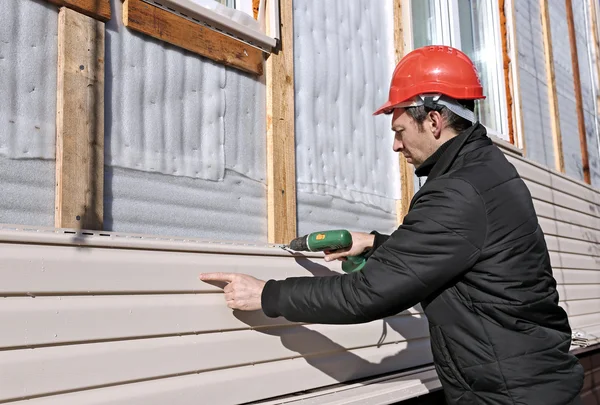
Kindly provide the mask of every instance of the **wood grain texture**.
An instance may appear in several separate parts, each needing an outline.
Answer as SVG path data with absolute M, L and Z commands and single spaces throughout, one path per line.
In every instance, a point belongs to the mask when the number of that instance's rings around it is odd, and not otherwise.
M 258 75 L 263 75 L 264 52 L 240 41 L 191 21 L 180 16 L 139 0 L 125 0 L 123 4 L 123 22 L 126 27 L 143 33 L 221 63 L 225 65 Z
M 509 142 L 516 145 L 515 140 L 513 113 L 514 106 L 513 101 L 513 95 L 510 77 L 511 75 L 511 68 L 516 68 L 517 65 L 513 66 L 509 55 L 508 44 L 508 36 L 506 16 L 506 0 L 498 0 L 500 23 L 501 34 L 502 58 L 504 77 L 505 90 L 507 106 L 507 113 Z
M 588 152 L 583 103 L 581 83 L 576 35 L 573 11 L 573 5 L 571 0 L 565 0 L 567 24 L 568 28 L 571 54 L 574 86 L 579 135 L 582 161 L 582 169 L 584 181 L 588 184 L 591 184 L 590 170 Z
M 294 84 L 293 25 L 293 15 L 292 0 L 280 0 L 280 18 L 281 40 L 279 53 L 271 54 L 266 63 L 266 91 L 267 145 L 268 233 L 268 242 L 288 244 L 297 234 L 296 178 Z
M 81 13 L 101 21 L 105 22 L 111 19 L 111 13 L 110 0 L 45 0 L 60 7 L 67 7 Z
M 399 152 L 400 183 L 401 181 L 401 196 L 400 201 L 397 201 L 396 207 L 397 219 L 397 223 L 401 224 L 409 209 L 412 198 L 414 194 L 414 188 L 413 167 L 407 161 L 403 154 Z M 394 8 L 394 33 L 395 55 L 395 63 L 399 62 L 405 54 L 405 42 L 402 20 L 403 20 L 402 7 L 402 0 L 394 0 L 393 6 Z
M 546 76 L 547 76 L 548 92 L 550 115 L 551 132 L 554 146 L 555 168 L 558 171 L 564 173 L 565 171 L 562 143 L 558 102 L 555 75 L 551 30 L 551 25 L 548 0 L 540 0 L 540 4 L 542 28 L 542 35 L 544 47 Z
M 589 11 L 591 18 L 591 35 L 593 42 L 594 56 L 595 60 L 596 74 L 600 81 L 600 39 L 598 21 L 598 8 L 599 6 L 596 1 L 589 1 L 589 5 L 590 7 Z M 596 99 L 597 111 L 600 111 L 600 91 L 596 95 Z
M 56 167 L 55 226 L 60 228 L 101 229 L 103 222 L 104 152 L 104 78 L 105 28 L 103 23 L 68 8 L 62 8 L 59 13 L 58 44 Z

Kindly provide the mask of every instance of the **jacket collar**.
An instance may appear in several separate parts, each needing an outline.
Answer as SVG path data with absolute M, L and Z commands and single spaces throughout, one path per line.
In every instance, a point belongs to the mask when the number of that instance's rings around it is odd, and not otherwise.
M 420 177 L 426 176 L 430 179 L 440 176 L 448 171 L 458 156 L 469 151 L 483 146 L 492 144 L 492 142 L 487 136 L 487 132 L 484 126 L 479 123 L 475 124 L 458 135 L 441 145 L 414 173 Z

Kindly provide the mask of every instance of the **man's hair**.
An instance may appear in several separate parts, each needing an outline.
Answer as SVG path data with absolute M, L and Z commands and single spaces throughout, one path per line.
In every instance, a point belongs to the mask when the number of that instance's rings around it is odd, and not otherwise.
M 441 105 L 434 109 L 441 114 L 447 126 L 451 128 L 458 133 L 459 133 L 467 129 L 473 125 L 473 123 L 459 116 L 446 107 Z M 420 131 L 423 131 L 423 123 L 429 112 L 434 110 L 423 105 L 419 106 L 406 108 L 406 113 L 413 119 L 414 119 L 418 126 Z M 462 105 L 472 111 L 474 111 L 474 100 L 465 100 L 460 102 Z

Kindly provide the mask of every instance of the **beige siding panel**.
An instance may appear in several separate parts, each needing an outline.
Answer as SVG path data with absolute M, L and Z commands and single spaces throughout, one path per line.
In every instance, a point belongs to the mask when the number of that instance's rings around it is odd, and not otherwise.
M 269 327 L 287 324 L 287 328 L 277 327 L 278 333 L 306 337 L 307 329 L 296 326 L 282 318 L 269 318 L 260 313 L 233 313 L 225 306 L 223 294 L 175 294 L 173 295 L 36 297 L 38 298 L 18 297 L 3 298 L 0 302 L 0 322 L 4 331 L 0 336 L 0 348 L 58 344 L 71 342 L 128 339 L 126 338 L 209 333 L 222 334 L 222 332 L 253 328 L 262 331 Z M 426 318 L 412 309 L 413 315 L 401 315 L 386 319 L 386 335 L 382 335 L 383 320 L 354 326 L 334 325 L 317 325 L 309 327 L 345 346 L 348 342 L 351 347 L 372 345 L 428 336 Z M 257 331 L 253 336 L 261 336 Z
M 370 348 L 341 353 L 328 357 L 316 357 L 308 359 L 296 359 L 273 363 L 260 364 L 210 372 L 122 385 L 42 398 L 35 398 L 19 404 L 27 405 L 172 405 L 209 404 L 230 405 L 243 403 L 267 397 L 305 390 L 319 386 L 329 385 L 378 373 L 405 368 L 409 364 L 426 364 L 432 361 L 428 340 L 424 339 L 412 343 L 409 348 L 406 344 L 388 345 L 378 348 Z
M 539 222 L 542 229 L 546 235 L 550 235 L 590 242 L 596 244 L 600 243 L 600 236 L 598 231 L 591 229 L 579 226 L 556 221 L 555 220 L 542 217 L 539 217 Z M 596 248 L 594 248 L 594 252 L 596 252 Z
M 557 283 L 562 284 L 600 284 L 600 271 L 586 270 L 569 269 L 553 268 L 554 275 Z M 600 312 L 600 305 L 598 308 Z
M 537 215 L 563 222 L 577 225 L 588 228 L 596 232 L 600 233 L 600 218 L 581 213 L 568 208 L 558 206 L 542 201 L 534 199 L 534 205 Z
M 258 364 L 253 367 L 255 379 L 248 384 L 263 386 L 261 396 L 278 395 L 277 382 L 293 391 L 306 388 L 305 383 L 299 380 L 303 374 L 311 374 L 312 369 L 317 369 L 322 378 L 315 384 L 332 383 L 367 376 L 374 372 L 382 373 L 430 362 L 428 339 L 390 344 L 344 352 L 342 347 L 320 334 L 308 331 L 308 336 L 288 340 L 284 335 L 282 343 L 279 336 L 247 331 L 239 331 L 219 335 L 141 340 L 8 351 L 0 353 L 0 399 L 4 400 L 63 391 L 84 389 L 108 384 L 154 378 L 186 373 L 199 373 L 198 377 L 214 374 L 200 372 L 235 365 L 251 365 L 257 362 L 267 361 L 277 354 L 295 358 L 306 352 L 314 353 L 316 348 L 326 353 L 339 352 L 330 356 L 319 356 L 293 360 L 297 363 L 294 374 L 286 373 L 285 364 L 278 362 L 268 375 L 261 375 Z M 234 391 L 248 391 L 248 386 L 235 378 L 235 372 L 228 371 L 229 376 L 235 381 L 236 390 L 224 389 L 219 400 L 209 400 L 204 392 L 193 401 L 179 402 L 181 393 L 172 393 L 158 402 L 156 398 L 144 403 L 176 403 L 195 403 L 200 397 L 208 403 L 226 403 L 228 397 L 246 401 L 254 399 L 248 396 L 238 397 Z M 160 381 L 154 381 L 155 389 L 162 385 Z M 280 378 L 284 373 L 289 380 L 283 382 Z
M 593 326 L 600 325 L 600 312 L 595 313 L 587 314 L 584 315 L 572 316 L 569 318 L 569 322 L 572 328 L 576 329 L 583 328 L 587 326 Z
M 566 253 L 550 252 L 550 257 L 553 269 L 554 268 L 587 269 L 588 270 L 600 270 L 600 257 L 588 256 Z
M 198 280 L 199 273 L 218 271 L 238 273 L 249 273 L 263 279 L 275 278 L 279 279 L 292 276 L 323 275 L 331 274 L 333 270 L 340 271 L 340 262 L 327 263 L 321 259 L 304 259 L 281 256 L 269 256 L 176 252 L 150 250 L 135 250 L 100 248 L 83 249 L 72 246 L 47 246 L 37 245 L 33 255 L 31 245 L 21 244 L 8 245 L 0 243 L 0 276 L 3 281 L 0 285 L 0 294 L 49 294 L 142 293 L 187 292 L 220 292 L 221 289 Z
M 600 243 L 596 243 L 574 239 L 557 237 L 547 234 L 545 237 L 547 246 L 550 251 L 557 252 L 570 253 L 587 256 L 600 257 Z
M 551 188 L 552 182 L 552 176 L 550 172 L 545 169 L 540 169 L 540 167 L 522 158 L 507 154 L 507 158 L 509 162 L 513 164 L 519 173 L 522 178 L 526 179 L 531 180 Z
M 581 300 L 600 299 L 600 284 L 584 284 L 582 285 L 578 284 L 568 285 L 570 284 L 562 285 L 559 284 L 557 287 L 558 292 L 560 301 L 567 302 L 573 300 Z
M 599 312 L 600 304 L 600 299 L 593 299 L 589 300 L 562 301 L 558 304 L 566 311 L 569 316 L 573 316 L 590 314 Z
M 536 163 L 527 160 L 523 158 L 511 155 L 507 155 L 508 159 L 515 167 L 522 178 L 541 184 L 577 198 L 582 199 L 595 205 L 600 207 L 600 193 L 585 183 L 573 180 L 565 175 L 550 170 Z
M 530 180 L 524 179 L 524 180 L 530 191 L 533 198 L 555 205 L 565 207 L 576 211 L 586 215 L 590 215 L 599 218 L 600 216 L 600 206 L 587 201 L 537 183 Z

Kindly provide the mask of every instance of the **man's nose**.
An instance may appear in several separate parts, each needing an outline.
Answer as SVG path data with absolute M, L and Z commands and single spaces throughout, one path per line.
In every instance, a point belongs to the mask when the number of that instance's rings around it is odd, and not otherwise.
M 401 141 L 397 139 L 394 139 L 393 148 L 394 152 L 399 152 L 403 149 L 403 145 Z

